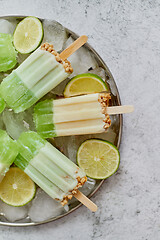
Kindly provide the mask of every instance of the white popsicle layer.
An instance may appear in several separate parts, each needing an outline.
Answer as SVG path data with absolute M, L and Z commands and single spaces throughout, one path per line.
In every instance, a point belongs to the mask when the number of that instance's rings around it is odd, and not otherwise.
M 69 74 L 66 72 L 62 64 L 61 64 L 57 61 L 55 56 L 47 51 L 42 50 L 39 48 L 31 55 L 15 70 L 18 76 L 22 81 L 27 88 L 31 90 L 38 99 L 45 95 L 47 93 L 53 88 L 58 85 L 61 81 L 68 77 Z
M 14 163 L 20 168 L 39 186 L 47 193 L 56 200 L 61 201 L 62 205 L 66 204 L 71 197 L 77 192 L 78 188 L 82 186 L 87 180 L 86 176 L 84 171 L 71 161 L 64 155 L 58 150 L 48 142 L 40 137 L 36 132 L 26 132 L 21 134 L 20 138 L 18 139 L 19 153 Z
M 13 109 L 16 113 L 21 112 L 29 108 L 50 91 L 65 79 L 73 72 L 73 70 L 68 60 L 64 60 L 64 61 L 60 58 L 58 53 L 54 50 L 53 45 L 47 44 L 49 43 L 45 43 L 35 51 L 16 69 L 4 79 L 1 84 L 0 93 L 3 98 L 9 107 Z
M 106 107 L 108 107 L 110 96 L 108 93 L 96 93 L 92 94 L 74 97 L 43 102 L 39 103 L 35 108 L 35 122 L 37 130 L 43 137 L 52 137 L 61 136 L 76 135 L 87 134 L 100 133 L 105 131 L 110 126 L 111 122 L 109 116 L 106 112 Z

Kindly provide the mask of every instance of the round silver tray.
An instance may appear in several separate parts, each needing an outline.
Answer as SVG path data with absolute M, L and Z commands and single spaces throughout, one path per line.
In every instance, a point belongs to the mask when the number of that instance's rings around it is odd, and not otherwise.
M 103 60 L 99 55 L 90 45 L 91 44 L 85 43 L 85 47 L 92 52 L 100 68 L 101 66 L 105 71 L 106 76 L 106 80 L 109 85 L 111 94 L 114 88 L 114 94 L 112 94 L 112 104 L 115 105 L 121 105 L 121 103 L 119 93 L 114 79 L 109 69 Z M 30 218 L 25 218 L 24 220 L 20 220 L 16 222 L 13 223 L 6 220 L 5 218 L 1 219 L 1 216 L 0 219 L 0 225 L 20 227 L 28 226 L 32 226 L 47 223 L 56 220 L 65 216 L 71 213 L 81 206 L 82 204 L 78 202 L 76 202 L 70 206 L 70 210 L 68 212 L 56 217 L 48 219 L 44 221 L 38 222 L 34 222 L 29 219 Z M 122 124 L 123 120 L 122 115 L 118 115 L 116 121 L 117 121 L 116 136 L 114 143 L 119 149 L 122 133 Z M 93 190 L 88 196 L 89 198 L 93 196 L 100 188 L 105 180 L 98 180 Z M 21 16 L 13 15 L 11 16 L 1 16 L 0 19 L 13 20 L 20 20 L 27 16 Z M 79 36 L 77 34 L 66 28 L 67 33 L 70 35 L 76 40 Z M 43 22 L 44 18 L 40 20 Z

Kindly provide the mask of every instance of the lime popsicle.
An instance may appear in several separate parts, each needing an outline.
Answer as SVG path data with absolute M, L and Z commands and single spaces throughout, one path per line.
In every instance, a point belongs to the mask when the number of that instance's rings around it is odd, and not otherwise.
M 9 34 L 4 33 L 0 33 L 0 72 L 5 72 L 11 69 L 16 65 L 17 61 L 16 56 L 17 58 L 17 54 L 13 46 L 12 41 L 12 36 Z
M 16 113 L 21 112 L 30 107 L 51 90 L 61 82 L 68 77 L 73 70 L 70 64 L 67 60 L 62 60 L 57 52 L 54 50 L 53 45 L 47 44 L 49 43 L 45 43 L 29 56 L 17 69 L 13 70 L 11 74 L 5 78 L 1 84 L 0 93 L 3 98 L 9 107 L 13 109 Z
M 106 109 L 109 105 L 109 100 L 110 102 L 111 97 L 109 93 L 94 93 L 96 94 L 91 94 L 62 99 L 54 100 L 46 100 L 39 103 L 35 106 L 34 113 L 34 119 L 37 131 L 43 138 L 47 138 L 61 136 L 86 134 L 99 133 L 103 132 L 107 130 L 111 124 L 110 116 L 107 113 Z
M 9 169 L 10 165 L 12 164 L 16 157 L 18 153 L 18 150 L 17 143 L 10 138 L 5 131 L 1 130 L 0 131 L 0 182 L 1 182 L 6 173 Z
M 65 205 L 72 196 L 77 193 L 79 187 L 81 187 L 87 180 L 84 171 L 81 169 L 71 161 L 58 150 L 48 142 L 40 137 L 37 133 L 33 132 L 26 132 L 22 133 L 18 141 L 19 153 L 14 163 L 20 168 L 39 186 L 49 195 L 56 200 L 61 201 L 62 205 Z

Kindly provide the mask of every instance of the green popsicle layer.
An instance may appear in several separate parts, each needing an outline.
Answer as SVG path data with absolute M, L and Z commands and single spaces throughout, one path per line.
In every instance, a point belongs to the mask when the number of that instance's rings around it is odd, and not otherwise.
M 0 181 L 1 181 L 5 174 L 8 170 L 11 164 L 12 164 L 16 157 L 18 153 L 18 150 L 17 143 L 10 138 L 5 131 L 1 130 L 0 131 Z
M 13 68 L 16 64 L 17 62 L 16 57 L 17 59 L 17 54 L 13 46 L 12 41 L 12 36 L 10 34 L 0 33 L 0 72 L 4 72 L 9 70 Z
M 16 69 L 8 76 L 2 81 L 1 86 L 0 93 L 9 107 L 11 107 L 16 113 L 21 112 L 29 108 L 41 98 L 55 87 L 61 82 L 68 77 L 70 73 L 66 72 L 62 64 L 57 61 L 55 56 L 47 51 L 42 50 L 38 49 L 33 53 Z
M 53 100 L 47 100 L 40 102 L 35 106 L 34 111 L 34 120 L 37 131 L 43 138 L 49 138 L 56 137 L 55 125 L 53 123 Z
M 59 200 L 64 200 L 64 197 L 70 195 L 72 191 L 78 184 L 78 179 L 85 178 L 85 174 L 83 170 L 82 170 L 65 156 L 58 150 L 53 146 L 45 140 L 42 139 L 37 133 L 33 132 L 26 132 L 22 133 L 18 141 L 19 153 L 14 163 L 31 177 L 34 182 L 38 185 L 52 197 Z
M 16 112 L 21 112 L 30 107 L 36 102 L 38 101 L 38 100 L 37 96 L 36 98 L 33 92 L 26 87 L 17 74 L 15 70 L 3 80 L 1 84 L 0 93 L 1 95 L 8 105 L 10 107 Z

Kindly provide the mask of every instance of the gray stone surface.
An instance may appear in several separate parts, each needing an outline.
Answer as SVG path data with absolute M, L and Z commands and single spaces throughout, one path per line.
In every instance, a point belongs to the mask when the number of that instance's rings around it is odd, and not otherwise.
M 124 116 L 124 123 L 122 143 L 120 148 L 121 156 L 121 161 L 120 168 L 117 174 L 106 180 L 103 186 L 92 199 L 93 199 L 100 209 L 94 214 L 88 211 L 83 207 L 66 217 L 55 222 L 36 227 L 24 228 L 16 228 L 0 227 L 0 240 L 10 240 L 14 239 L 32 240 L 50 239 L 63 240 L 78 239 L 89 240 L 100 239 L 111 240 L 156 240 L 160 239 L 160 150 L 160 126 L 159 122 L 160 118 L 160 80 L 159 82 L 160 70 L 160 2 L 155 0 L 140 0 L 134 1 L 130 0 L 126 1 L 118 0 L 98 0 L 90 1 L 81 0 L 77 1 L 69 0 L 26 0 L 0 0 L 0 15 L 18 14 L 33 15 L 57 20 L 67 27 L 79 34 L 87 34 L 89 38 L 89 43 L 93 46 L 106 62 L 114 76 L 119 89 L 123 104 L 135 104 L 135 113 Z

